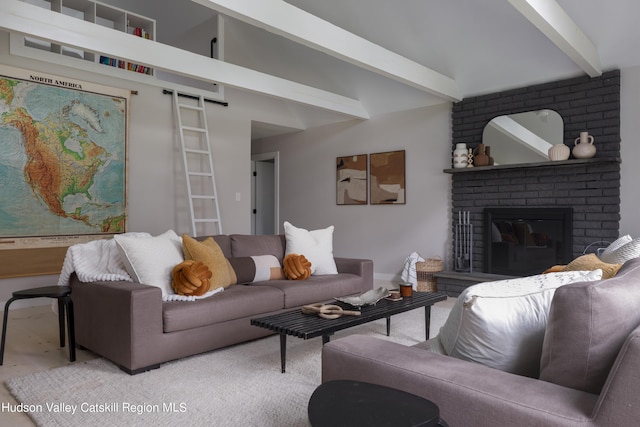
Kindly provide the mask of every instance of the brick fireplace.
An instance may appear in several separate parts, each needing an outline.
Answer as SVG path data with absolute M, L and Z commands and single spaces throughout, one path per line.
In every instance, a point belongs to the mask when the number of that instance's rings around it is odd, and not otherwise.
M 503 115 L 543 109 L 556 110 L 564 120 L 564 143 L 571 147 L 579 133 L 586 130 L 595 137 L 597 151 L 594 158 L 586 160 L 571 160 L 557 163 L 547 162 L 518 165 L 444 170 L 452 175 L 452 218 L 457 218 L 460 211 L 468 211 L 474 228 L 473 271 L 483 274 L 485 258 L 484 238 L 485 234 L 484 208 L 528 207 L 545 208 L 568 207 L 573 209 L 572 254 L 574 258 L 582 254 L 588 245 L 597 241 L 613 241 L 618 237 L 620 213 L 620 71 L 615 69 L 595 78 L 580 77 L 465 99 L 452 106 L 452 152 L 457 143 L 466 143 L 468 147 L 475 147 L 482 142 L 483 129 L 492 118 Z M 454 296 L 473 282 L 438 277 L 439 288 Z

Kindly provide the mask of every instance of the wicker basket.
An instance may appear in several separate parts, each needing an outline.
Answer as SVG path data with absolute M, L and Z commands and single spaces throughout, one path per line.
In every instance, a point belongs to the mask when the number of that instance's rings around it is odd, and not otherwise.
M 428 258 L 425 262 L 416 262 L 417 287 L 417 291 L 426 292 L 437 292 L 437 279 L 434 274 L 443 270 L 443 261 L 439 258 Z

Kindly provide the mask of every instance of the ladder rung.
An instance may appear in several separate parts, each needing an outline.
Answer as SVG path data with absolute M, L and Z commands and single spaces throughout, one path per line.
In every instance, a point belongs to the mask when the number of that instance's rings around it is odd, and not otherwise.
M 212 173 L 198 172 L 189 172 L 188 170 L 187 174 L 193 176 L 212 176 Z
M 194 222 L 199 223 L 216 223 L 220 220 L 216 219 L 194 219 Z
M 204 109 L 203 108 L 199 106 L 195 106 L 187 104 L 179 104 L 178 106 L 181 108 L 194 110 L 199 111 L 204 111 Z
M 214 196 L 206 195 L 192 195 L 191 198 L 194 199 L 206 199 L 215 200 L 215 198 Z
M 181 126 L 182 130 L 184 130 L 196 132 L 200 132 L 205 133 L 207 129 L 194 127 L 188 126 Z
M 208 154 L 210 153 L 206 150 L 194 149 L 185 148 L 185 151 L 190 153 L 203 154 Z

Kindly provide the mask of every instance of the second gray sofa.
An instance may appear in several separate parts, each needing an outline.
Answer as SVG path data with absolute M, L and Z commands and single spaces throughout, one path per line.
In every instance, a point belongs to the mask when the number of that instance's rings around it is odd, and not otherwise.
M 428 399 L 439 405 L 441 417 L 452 427 L 519 426 L 539 427 L 636 426 L 640 417 L 640 288 L 640 258 L 625 263 L 615 277 L 595 282 L 572 283 L 558 288 L 553 297 L 545 333 L 543 350 L 540 356 L 541 372 L 540 378 L 525 377 L 471 362 L 427 351 L 429 341 L 413 346 L 405 346 L 369 336 L 353 335 L 330 342 L 322 348 L 322 382 L 341 379 L 364 381 L 396 388 Z

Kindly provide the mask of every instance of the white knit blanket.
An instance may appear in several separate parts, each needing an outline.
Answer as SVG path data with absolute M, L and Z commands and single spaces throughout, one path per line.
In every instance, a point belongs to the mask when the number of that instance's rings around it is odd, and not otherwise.
M 401 276 L 402 280 L 406 283 L 412 284 L 413 289 L 417 291 L 417 282 L 416 263 L 426 261 L 418 253 L 414 252 L 406 258 Z
M 118 252 L 115 241 L 112 238 L 107 240 L 97 240 L 86 243 L 78 244 L 70 246 L 67 250 L 58 282 L 59 286 L 67 286 L 72 273 L 76 273 L 80 281 L 84 282 L 101 281 L 133 281 L 127 270 Z M 130 233 L 133 234 L 145 234 L 151 236 L 147 233 Z
M 75 272 L 81 282 L 106 281 L 133 281 L 122 260 L 114 239 L 97 240 L 86 243 L 73 245 L 67 250 L 58 282 L 58 286 L 68 286 L 71 275 Z M 179 295 L 175 294 L 163 296 L 163 301 L 193 301 L 211 296 L 223 290 L 223 288 L 217 288 L 199 297 Z M 124 233 L 124 235 L 138 238 L 151 237 L 150 233 Z

